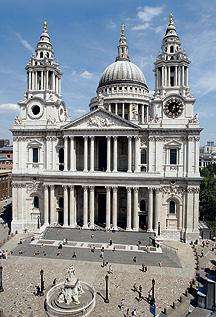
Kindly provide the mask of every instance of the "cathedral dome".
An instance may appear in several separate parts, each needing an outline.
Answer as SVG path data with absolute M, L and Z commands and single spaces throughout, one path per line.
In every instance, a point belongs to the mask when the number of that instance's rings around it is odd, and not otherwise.
M 107 67 L 104 71 L 102 75 L 99 83 L 99 87 L 106 85 L 120 83 L 133 83 L 147 86 L 145 78 L 143 73 L 139 68 L 138 66 L 128 60 L 116 60 L 116 61 Z

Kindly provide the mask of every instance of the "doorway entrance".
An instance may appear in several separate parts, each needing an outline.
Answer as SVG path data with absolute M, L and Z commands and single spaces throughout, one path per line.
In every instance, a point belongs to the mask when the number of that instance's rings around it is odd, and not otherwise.
M 106 223 L 106 193 L 98 193 L 98 224 L 101 226 L 105 227 Z
M 147 214 L 144 213 L 140 213 L 139 216 L 139 228 L 143 230 L 147 231 Z

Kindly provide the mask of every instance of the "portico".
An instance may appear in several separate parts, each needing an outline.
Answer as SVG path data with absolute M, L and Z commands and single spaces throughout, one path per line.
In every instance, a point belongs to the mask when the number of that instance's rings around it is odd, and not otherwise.
M 137 186 L 120 186 L 114 185 L 106 186 L 90 185 L 70 184 L 60 185 L 46 184 L 44 187 L 44 214 L 40 221 L 47 225 L 51 225 L 60 224 L 66 227 L 68 226 L 74 228 L 78 225 L 86 229 L 94 229 L 95 225 L 103 227 L 107 230 L 119 230 L 119 228 L 129 231 L 139 231 L 139 229 L 145 229 L 149 231 L 157 230 L 158 226 L 157 224 L 159 209 L 158 201 L 160 191 L 157 189 L 149 187 L 142 188 Z M 148 199 L 147 203 L 148 207 L 146 228 L 140 228 L 140 223 L 139 218 L 141 214 L 140 205 L 142 189 L 148 193 Z M 60 223 L 58 213 L 63 213 L 62 223 Z M 153 209 L 153 205 L 155 205 L 154 211 Z M 60 204 L 63 200 L 63 205 Z

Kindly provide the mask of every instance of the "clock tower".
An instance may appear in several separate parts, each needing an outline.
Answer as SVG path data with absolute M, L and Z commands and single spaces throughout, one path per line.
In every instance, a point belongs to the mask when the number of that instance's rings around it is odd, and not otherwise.
M 157 118 L 157 120 L 161 122 L 162 125 L 177 126 L 185 126 L 189 120 L 193 120 L 194 116 L 193 107 L 195 99 L 190 93 L 188 75 L 188 71 L 190 62 L 185 52 L 181 46 L 181 42 L 176 30 L 172 13 L 169 16 L 167 28 L 162 41 L 161 51 L 157 57 L 154 64 L 155 66 L 154 73 L 155 71 L 155 93 L 153 98 L 154 110 L 152 116 Z

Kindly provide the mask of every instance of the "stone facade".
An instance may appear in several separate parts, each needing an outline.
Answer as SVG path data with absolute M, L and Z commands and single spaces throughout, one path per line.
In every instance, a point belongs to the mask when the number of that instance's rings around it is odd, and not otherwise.
M 36 229 L 38 225 L 46 227 L 50 224 L 59 224 L 72 227 L 79 225 L 87 229 L 99 225 L 107 229 L 144 230 L 152 231 L 164 238 L 193 240 L 198 237 L 199 195 L 200 176 L 199 171 L 199 141 L 200 131 L 198 119 L 193 110 L 195 99 L 190 93 L 188 78 L 189 61 L 181 46 L 175 27 L 172 15 L 170 15 L 167 28 L 162 45 L 162 50 L 155 62 L 155 93 L 151 97 L 144 76 L 140 69 L 130 61 L 124 25 L 122 25 L 116 61 L 105 69 L 97 89 L 97 96 L 90 101 L 90 112 L 74 121 L 69 120 L 66 107 L 61 97 L 61 70 L 55 60 L 46 22 L 35 52 L 27 65 L 27 89 L 24 99 L 19 103 L 21 111 L 12 128 L 14 157 L 13 174 L 13 213 L 12 230 Z

